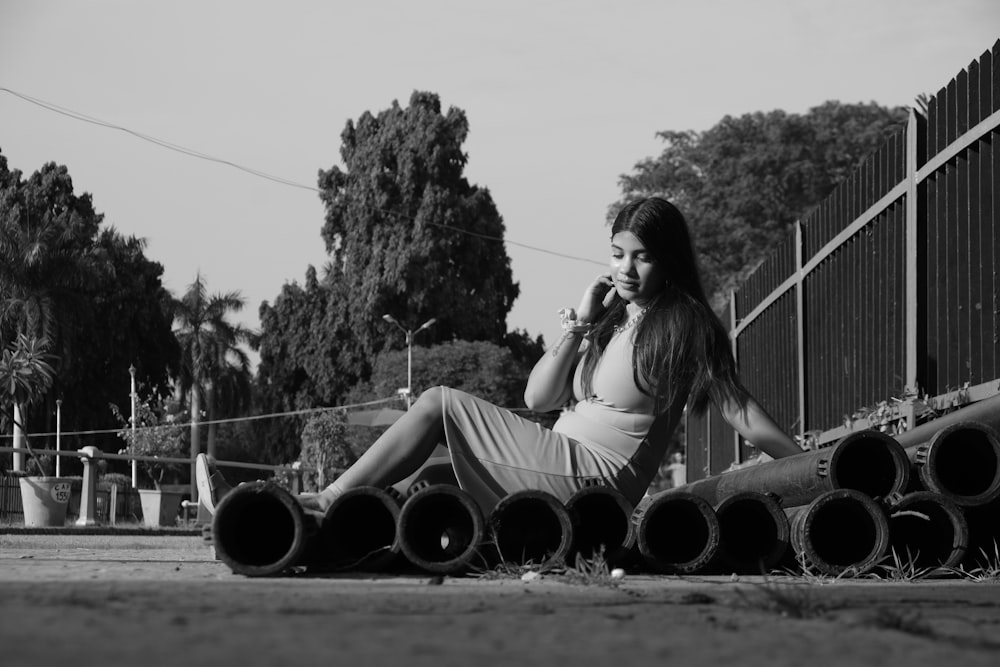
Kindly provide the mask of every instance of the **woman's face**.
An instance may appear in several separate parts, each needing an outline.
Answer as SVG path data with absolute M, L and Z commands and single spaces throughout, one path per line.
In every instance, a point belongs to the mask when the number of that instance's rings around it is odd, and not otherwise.
M 641 242 L 632 232 L 622 231 L 612 237 L 612 256 L 610 264 L 612 278 L 619 296 L 624 300 L 643 307 L 664 288 L 666 280 L 666 270 L 653 257 Z

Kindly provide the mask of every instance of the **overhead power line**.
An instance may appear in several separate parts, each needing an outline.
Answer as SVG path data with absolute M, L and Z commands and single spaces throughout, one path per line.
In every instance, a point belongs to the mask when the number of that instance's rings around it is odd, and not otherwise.
M 181 154 L 231 167 L 257 177 L 290 187 L 322 193 L 319 188 L 274 175 L 221 158 L 217 157 L 104 120 L 0 86 L 0 90 L 29 103 L 58 114 L 77 120 L 128 134 L 139 139 Z M 440 223 L 430 223 L 436 226 L 456 232 L 484 239 L 513 245 L 518 247 L 568 259 L 604 266 L 605 262 L 566 254 L 494 236 L 470 231 Z M 391 215 L 408 220 L 413 219 L 395 212 L 370 206 L 364 206 L 369 210 Z

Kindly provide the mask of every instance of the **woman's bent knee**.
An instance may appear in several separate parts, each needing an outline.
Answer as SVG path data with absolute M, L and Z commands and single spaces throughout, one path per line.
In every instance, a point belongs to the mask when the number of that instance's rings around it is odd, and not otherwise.
M 439 386 L 435 386 L 422 392 L 412 407 L 428 412 L 440 414 L 443 404 L 443 387 Z

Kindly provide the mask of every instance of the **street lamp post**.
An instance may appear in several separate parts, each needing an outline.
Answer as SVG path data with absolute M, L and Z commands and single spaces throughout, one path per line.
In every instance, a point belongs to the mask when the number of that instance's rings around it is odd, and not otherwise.
M 421 331 L 428 328 L 436 322 L 436 318 L 432 318 L 428 320 L 415 330 L 410 330 L 403 327 L 391 314 L 384 314 L 383 319 L 399 328 L 404 333 L 408 351 L 407 385 L 406 390 L 406 399 L 407 409 L 411 408 L 412 400 L 412 345 L 413 337 Z
M 131 378 L 130 388 L 131 408 L 131 453 L 133 457 L 131 461 L 131 467 L 132 487 L 136 489 L 138 485 L 137 462 L 134 457 L 135 451 L 136 421 L 137 404 L 136 381 L 135 375 L 136 369 L 134 364 L 129 366 L 129 371 Z

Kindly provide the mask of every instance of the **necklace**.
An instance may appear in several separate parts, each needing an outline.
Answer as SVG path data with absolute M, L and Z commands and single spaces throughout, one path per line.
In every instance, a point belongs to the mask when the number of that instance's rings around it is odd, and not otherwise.
M 636 325 L 648 309 L 648 307 L 641 310 L 641 311 L 621 325 L 615 325 L 613 328 L 614 334 L 617 334 L 627 330 Z

